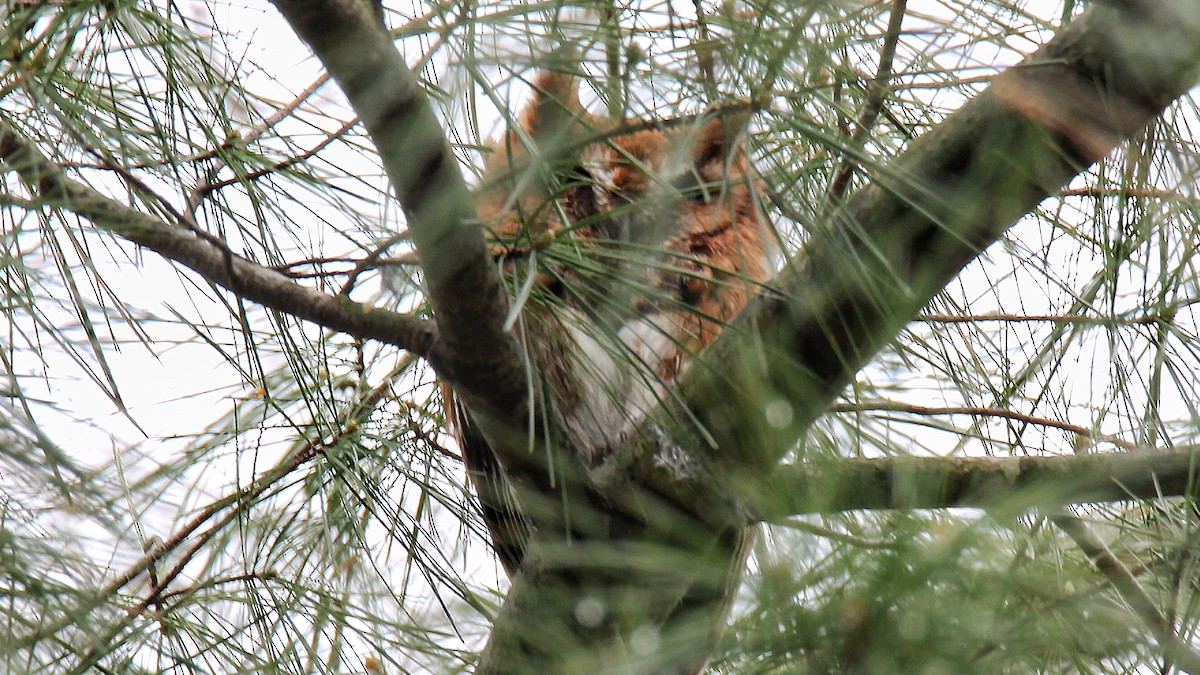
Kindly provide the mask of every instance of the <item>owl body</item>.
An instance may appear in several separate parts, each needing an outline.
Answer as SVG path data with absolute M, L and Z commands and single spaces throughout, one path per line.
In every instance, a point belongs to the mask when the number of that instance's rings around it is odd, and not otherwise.
M 745 117 L 716 115 L 700 123 L 664 125 L 622 122 L 588 114 L 579 103 L 575 77 L 544 71 L 534 81 L 534 94 L 516 126 L 493 144 L 477 194 L 477 213 L 494 238 L 493 253 L 518 267 L 522 260 L 530 266 L 517 274 L 534 275 L 537 291 L 523 307 L 517 336 L 542 377 L 555 418 L 571 446 L 589 461 L 597 461 L 635 426 L 697 353 L 740 311 L 771 270 L 770 240 L 756 198 L 762 192 L 743 151 Z
M 637 426 L 704 347 L 739 313 L 771 272 L 773 251 L 757 198 L 763 191 L 743 152 L 746 116 L 715 114 L 700 122 L 629 122 L 591 115 L 580 104 L 575 77 L 544 71 L 534 80 L 534 93 L 515 126 L 492 143 L 476 193 L 476 214 L 490 237 L 490 249 L 510 278 L 514 289 L 513 332 L 528 358 L 540 404 L 572 451 L 590 465 L 599 461 Z M 504 485 L 503 470 L 459 413 L 458 436 L 498 551 L 510 573 L 520 562 L 521 534 L 519 502 Z

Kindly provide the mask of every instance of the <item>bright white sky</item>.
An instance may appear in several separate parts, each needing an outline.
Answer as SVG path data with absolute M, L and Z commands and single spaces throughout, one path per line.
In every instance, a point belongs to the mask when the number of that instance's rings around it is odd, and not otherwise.
M 119 322 L 113 330 L 128 341 L 123 348 L 110 350 L 107 356 L 128 409 L 128 418 L 92 383 L 54 379 L 59 374 L 80 372 L 63 350 L 49 347 L 44 351 L 45 389 L 30 393 L 55 401 L 63 411 L 73 411 L 73 420 L 39 412 L 39 417 L 56 439 L 74 458 L 99 464 L 110 462 L 116 452 L 130 444 L 141 444 L 142 451 L 154 457 L 178 452 L 186 438 L 178 441 L 175 434 L 201 431 L 209 421 L 230 407 L 231 400 L 254 395 L 240 384 L 242 378 L 207 346 L 179 327 L 156 326 L 153 333 L 162 341 L 168 332 L 175 345 L 160 341 L 149 350 L 138 344 Z M 290 100 L 313 81 L 320 68 L 268 3 L 238 5 L 191 2 L 182 6 L 195 20 L 214 23 L 226 37 L 221 49 L 231 57 L 230 72 L 245 66 L 248 88 L 280 101 Z M 131 307 L 144 307 L 165 315 L 173 311 L 189 317 L 206 317 L 223 326 L 229 323 L 227 310 L 181 281 L 177 270 L 152 253 L 120 265 L 116 273 L 104 275 L 118 297 L 126 299 Z M 1024 286 L 1037 276 L 1008 275 L 1002 287 L 996 289 L 991 261 L 986 260 L 958 283 L 960 296 L 976 299 L 977 312 L 991 311 L 1004 298 L 1021 297 L 1025 312 L 1036 313 L 1052 309 L 1036 305 L 1045 296 Z M 1021 254 L 1051 273 L 1061 265 L 1078 265 L 1062 247 L 1049 247 L 1036 228 L 1018 228 L 1013 235 Z M 1030 35 L 1010 38 L 1011 53 L 990 53 L 978 47 L 969 55 L 984 71 L 1015 63 L 1019 53 L 1028 53 L 1048 36 Z M 950 11 L 937 1 L 909 2 L 910 19 L 905 28 L 920 28 L 920 15 L 947 16 Z M 1091 374 L 1092 364 L 1083 363 L 1076 400 L 1085 399 L 1096 384 Z M 355 163 L 364 162 L 364 175 L 376 172 L 378 167 L 350 154 L 334 160 L 353 173 Z M 479 561 L 475 581 L 481 585 L 494 584 L 495 566 Z M 341 121 L 350 117 L 332 88 L 322 96 Z M 75 321 L 69 306 L 43 308 L 49 320 Z M 493 122 L 480 125 L 485 133 L 499 128 L 500 114 L 481 104 L 481 114 Z M 1042 2 L 1033 6 L 1045 17 L 1061 11 L 1057 2 Z M 497 102 L 525 95 L 501 90 L 495 93 Z M 678 3 L 681 16 L 691 13 L 691 0 Z M 415 41 L 408 56 L 411 64 L 420 56 Z M 1107 357 L 1099 345 L 1093 359 L 1102 363 Z M 447 87 L 452 94 L 462 94 L 461 77 L 458 84 Z M 213 497 L 223 494 L 228 485 L 214 485 Z M 381 217 L 395 217 L 395 208 L 381 209 Z M 418 14 L 424 10 L 397 7 L 406 14 Z M 232 474 L 217 472 L 212 477 L 219 482 Z M 439 73 L 460 73 L 441 66 Z M 907 383 L 919 390 L 922 384 L 916 380 Z M 0 475 L 0 493 L 6 479 Z M 1068 420 L 1087 425 L 1089 420 Z

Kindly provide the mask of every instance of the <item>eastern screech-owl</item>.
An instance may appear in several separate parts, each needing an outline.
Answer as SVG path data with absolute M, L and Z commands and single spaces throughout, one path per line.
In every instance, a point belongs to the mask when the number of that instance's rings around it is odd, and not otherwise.
M 587 114 L 580 103 L 574 76 L 544 71 L 534 79 L 533 95 L 516 125 L 492 144 L 476 195 L 478 217 L 491 236 L 491 250 L 513 276 L 517 307 L 514 331 L 541 383 L 541 398 L 569 446 L 589 463 L 597 462 L 635 426 L 700 349 L 708 345 L 743 307 L 771 270 L 770 238 L 756 199 L 763 193 L 744 151 L 746 116 L 716 114 L 703 121 L 632 122 Z M 521 559 L 520 527 L 513 524 L 512 498 L 504 493 L 501 470 L 459 411 L 455 427 L 502 561 L 511 572 Z

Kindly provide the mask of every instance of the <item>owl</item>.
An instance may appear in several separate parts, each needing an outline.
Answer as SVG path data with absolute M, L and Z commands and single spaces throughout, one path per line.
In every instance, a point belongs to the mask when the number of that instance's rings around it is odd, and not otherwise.
M 774 252 L 759 202 L 764 187 L 747 160 L 745 148 L 746 115 L 714 114 L 699 120 L 620 120 L 589 114 L 580 103 L 576 77 L 546 70 L 533 79 L 533 94 L 514 126 L 492 143 L 476 193 L 477 216 L 489 235 L 489 246 L 512 287 L 511 326 L 534 374 L 539 402 L 568 448 L 592 466 L 626 438 L 690 364 L 694 355 L 710 343 L 770 276 Z M 510 573 L 519 566 L 527 525 L 521 517 L 518 500 L 505 485 L 503 468 L 471 426 L 465 411 L 452 407 L 451 421 L 501 560 Z

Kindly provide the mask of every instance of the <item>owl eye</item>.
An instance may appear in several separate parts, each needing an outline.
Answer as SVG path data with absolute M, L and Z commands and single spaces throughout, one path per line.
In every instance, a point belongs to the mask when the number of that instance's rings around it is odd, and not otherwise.
M 703 181 L 702 177 L 698 175 L 692 170 L 670 182 L 672 186 L 687 200 L 699 203 L 708 203 L 713 199 L 721 186 Z
M 578 164 L 571 167 L 571 169 L 564 174 L 564 187 L 571 188 L 585 186 L 591 186 L 594 182 L 593 176 L 587 169 Z
M 557 196 L 557 202 L 570 225 L 582 227 L 586 236 L 598 236 L 607 238 L 609 234 L 605 220 L 600 214 L 607 209 L 607 194 L 594 178 L 592 173 L 581 166 L 575 166 L 560 174 L 561 186 Z

